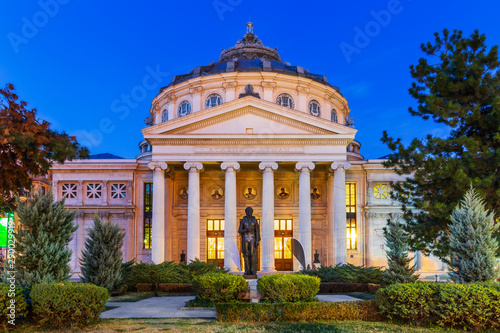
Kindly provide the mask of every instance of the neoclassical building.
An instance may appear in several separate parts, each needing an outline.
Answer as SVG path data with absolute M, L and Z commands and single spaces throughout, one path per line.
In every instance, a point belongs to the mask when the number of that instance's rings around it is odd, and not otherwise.
M 65 198 L 67 209 L 78 209 L 77 222 L 80 226 L 71 244 L 74 253 L 72 267 L 75 272 L 79 271 L 78 259 L 95 213 L 118 223 L 127 236 L 123 249 L 124 259 L 148 262 L 178 261 L 182 258 L 216 262 L 221 266 L 236 272 L 235 262 L 224 251 L 228 244 L 240 244 L 238 225 L 246 207 L 252 207 L 260 225 L 259 272 L 290 271 L 301 269 L 288 246 L 288 238 L 293 237 L 301 241 L 306 255 L 306 264 L 332 265 L 346 262 L 358 265 L 385 266 L 386 260 L 382 230 L 390 214 L 399 214 L 400 206 L 389 197 L 390 182 L 403 181 L 402 177 L 383 167 L 383 159 L 364 159 L 360 152 L 361 144 L 355 140 L 357 130 L 353 127 L 348 103 L 338 88 L 329 83 L 326 77 L 283 61 L 276 49 L 266 48 L 253 32 L 253 24 L 248 22 L 246 34 L 234 47 L 224 50 L 216 62 L 194 68 L 190 73 L 174 76 L 169 85 L 162 88 L 151 104 L 150 114 L 151 126 L 141 129 L 145 139 L 139 143 L 140 153 L 135 159 L 125 159 L 109 154 L 93 155 L 91 159 L 74 161 L 52 167 L 53 189 L 58 198 Z M 417 264 L 423 273 L 434 274 L 444 268 L 438 260 L 417 255 Z

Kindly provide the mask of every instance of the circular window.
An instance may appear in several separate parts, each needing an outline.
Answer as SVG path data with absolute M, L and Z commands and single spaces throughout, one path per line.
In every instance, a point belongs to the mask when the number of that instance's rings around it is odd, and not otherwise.
M 162 114 L 161 122 L 165 122 L 168 121 L 168 111 L 169 110 L 165 109 Z
M 216 94 L 212 94 L 208 96 L 205 102 L 205 109 L 217 106 L 223 103 L 222 98 L 220 95 Z
M 277 97 L 276 102 L 278 105 L 286 107 L 292 109 L 295 107 L 293 99 L 290 95 L 286 94 L 281 94 Z
M 313 100 L 309 102 L 309 113 L 314 116 L 319 117 L 321 116 L 321 110 L 319 102 L 315 100 Z
M 331 121 L 337 123 L 338 123 L 337 113 L 335 109 L 332 109 L 331 112 Z
M 182 117 L 190 114 L 191 112 L 191 105 L 188 101 L 184 101 L 179 105 L 178 112 L 179 117 Z

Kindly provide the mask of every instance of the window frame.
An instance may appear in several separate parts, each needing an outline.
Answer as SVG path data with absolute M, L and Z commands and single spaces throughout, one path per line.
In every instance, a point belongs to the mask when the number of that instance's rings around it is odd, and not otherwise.
M 224 103 L 221 95 L 217 93 L 212 93 L 206 97 L 204 105 L 204 108 L 207 109 L 218 106 Z M 212 97 L 216 97 L 218 102 L 216 105 L 212 105 L 211 100 Z
M 192 107 L 190 102 L 188 100 L 184 100 L 179 104 L 178 109 L 178 116 L 179 118 L 185 116 L 190 115 L 192 111 Z M 186 106 L 186 112 L 185 114 L 181 114 L 181 111 L 184 110 L 183 106 Z
M 293 97 L 287 93 L 280 93 L 276 98 L 276 104 L 291 109 L 295 109 L 295 103 Z M 283 105 L 282 101 L 284 97 L 287 97 L 289 100 L 290 105 L 286 106 L 287 105 Z
M 315 99 L 313 99 L 309 101 L 308 106 L 308 110 L 310 115 L 317 117 L 321 117 L 321 104 Z M 317 106 L 317 110 L 318 114 L 314 114 L 312 108 L 313 105 L 315 105 Z

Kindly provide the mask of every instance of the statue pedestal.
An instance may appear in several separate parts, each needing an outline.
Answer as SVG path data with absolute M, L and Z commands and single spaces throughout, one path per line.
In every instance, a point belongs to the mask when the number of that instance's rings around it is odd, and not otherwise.
M 257 280 L 256 278 L 254 279 L 247 279 L 248 287 L 248 291 L 250 298 L 250 302 L 253 303 L 259 303 L 259 300 L 263 297 L 258 293 L 257 288 Z
M 247 281 L 250 280 L 257 280 L 258 278 L 259 277 L 255 274 L 253 275 L 243 275 L 243 276 Z

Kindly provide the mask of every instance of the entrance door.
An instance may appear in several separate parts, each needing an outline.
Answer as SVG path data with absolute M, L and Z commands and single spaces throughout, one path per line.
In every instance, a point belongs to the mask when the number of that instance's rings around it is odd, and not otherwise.
M 292 252 L 288 245 L 288 241 L 293 235 L 293 224 L 291 219 L 282 219 L 278 220 L 274 220 L 275 238 L 275 267 L 277 271 L 293 271 L 293 263 Z
M 207 220 L 207 262 L 213 262 L 217 263 L 218 267 L 223 268 L 224 266 L 224 230 L 225 220 L 211 220 Z

